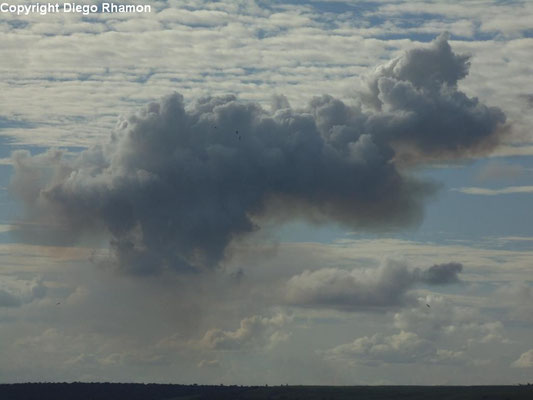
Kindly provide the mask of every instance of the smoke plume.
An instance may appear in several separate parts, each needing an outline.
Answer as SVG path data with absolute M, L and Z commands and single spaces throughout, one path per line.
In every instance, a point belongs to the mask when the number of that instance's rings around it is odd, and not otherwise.
M 257 229 L 256 218 L 295 217 L 337 222 L 355 228 L 397 228 L 419 222 L 425 198 L 434 191 L 434 185 L 411 178 L 402 172 L 398 162 L 405 153 L 413 163 L 444 157 L 459 157 L 494 145 L 505 121 L 502 111 L 484 105 L 458 90 L 457 82 L 468 73 L 468 57 L 453 53 L 445 36 L 440 36 L 429 46 L 413 50 L 377 69 L 367 78 L 368 88 L 354 107 L 330 96 L 313 97 L 304 110 L 292 109 L 284 97 L 276 98 L 270 111 L 253 102 L 242 102 L 233 96 L 203 98 L 188 106 L 177 92 L 151 104 L 126 120 L 111 134 L 107 143 L 89 148 L 72 159 L 55 149 L 33 156 L 24 151 L 13 152 L 14 173 L 10 190 L 25 206 L 26 218 L 45 227 L 45 237 L 61 242 L 74 242 L 88 235 L 109 235 L 111 248 L 119 268 L 137 273 L 150 273 L 165 269 L 196 271 L 211 268 L 220 263 L 230 242 Z

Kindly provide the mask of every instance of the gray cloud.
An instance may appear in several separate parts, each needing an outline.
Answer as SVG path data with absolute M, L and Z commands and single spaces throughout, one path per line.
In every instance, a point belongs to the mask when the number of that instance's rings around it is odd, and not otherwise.
M 533 288 L 527 283 L 519 282 L 505 284 L 497 288 L 491 298 L 496 301 L 496 307 L 502 307 L 504 311 L 500 318 L 506 321 L 510 321 L 533 322 Z
M 227 246 L 234 239 L 256 230 L 258 218 L 306 218 L 321 222 L 333 221 L 358 229 L 398 228 L 420 222 L 424 199 L 436 190 L 434 184 L 417 180 L 403 173 L 395 161 L 408 155 L 411 163 L 440 156 L 458 157 L 495 144 L 505 118 L 499 109 L 486 107 L 458 90 L 456 84 L 468 71 L 468 58 L 452 53 L 444 35 L 428 47 L 413 50 L 377 70 L 369 79 L 369 92 L 360 96 L 360 105 L 352 106 L 330 96 L 314 97 L 304 110 L 291 109 L 286 99 L 276 98 L 271 112 L 254 103 L 242 103 L 232 96 L 204 98 L 186 107 L 182 95 L 174 94 L 151 104 L 122 122 L 106 144 L 93 147 L 70 159 L 55 149 L 35 156 L 21 150 L 13 154 L 14 173 L 10 191 L 25 204 L 28 218 L 46 227 L 45 234 L 33 231 L 32 239 L 72 242 L 91 235 L 108 234 L 114 260 L 121 269 L 139 273 L 150 273 L 165 269 L 192 271 L 213 268 L 224 259 Z
M 308 307 L 331 308 L 348 311 L 380 309 L 401 306 L 416 300 L 410 296 L 409 291 L 416 283 L 437 284 L 447 284 L 459 282 L 458 274 L 462 269 L 462 263 L 451 263 L 435 265 L 425 270 L 415 269 L 409 270 L 406 265 L 388 260 L 377 268 L 347 270 L 335 268 L 326 268 L 315 271 L 306 271 L 289 279 L 285 289 L 286 300 L 289 304 Z
M 21 299 L 13 294 L 4 289 L 0 289 L 0 306 L 5 307 L 13 307 L 20 306 L 22 303 Z
M 451 263 L 438 264 L 431 267 L 426 270 L 420 272 L 419 278 L 421 282 L 434 285 L 446 284 L 459 282 L 458 274 L 462 271 L 463 265 L 459 263 L 453 262 L 449 262 Z
M 529 108 L 533 108 L 533 94 L 523 94 L 519 95 L 519 98 L 525 100 L 526 103 Z
M 364 97 L 365 102 L 381 111 L 383 117 L 372 121 L 378 136 L 396 144 L 398 149 L 431 157 L 444 154 L 449 157 L 461 156 L 468 152 L 477 151 L 486 146 L 495 146 L 497 127 L 505 122 L 505 116 L 501 110 L 481 104 L 477 98 L 469 98 L 462 92 L 457 89 L 457 83 L 468 74 L 469 64 L 469 57 L 465 55 L 455 55 L 447 41 L 447 35 L 443 34 L 434 41 L 431 48 L 413 49 L 404 56 L 376 69 L 375 73 L 368 79 L 368 92 Z

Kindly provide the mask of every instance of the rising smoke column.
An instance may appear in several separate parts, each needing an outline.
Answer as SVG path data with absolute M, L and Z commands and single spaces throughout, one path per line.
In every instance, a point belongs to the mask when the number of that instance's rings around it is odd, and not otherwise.
M 68 160 L 58 149 L 34 156 L 24 151 L 13 152 L 14 172 L 10 190 L 25 204 L 27 218 L 46 225 L 46 236 L 62 242 L 75 241 L 86 234 L 107 234 L 117 265 L 122 269 L 137 273 L 151 273 L 162 269 L 195 270 L 215 267 L 224 257 L 227 246 L 233 239 L 258 229 L 253 222 L 254 217 L 300 217 L 323 221 L 333 221 L 355 228 L 401 227 L 420 221 L 424 199 L 433 192 L 435 186 L 403 175 L 397 164 L 406 153 L 411 163 L 445 157 L 456 158 L 494 145 L 505 121 L 502 111 L 482 104 L 458 90 L 457 82 L 468 74 L 468 57 L 454 54 L 443 34 L 427 48 L 415 49 L 377 69 L 367 77 L 368 91 L 359 95 L 360 105 L 352 106 L 330 96 L 314 97 L 303 111 L 292 109 L 284 98 L 277 98 L 270 111 L 254 103 L 239 101 L 233 96 L 203 98 L 186 108 L 182 95 L 175 93 L 149 105 L 123 122 L 104 145 L 95 146 Z

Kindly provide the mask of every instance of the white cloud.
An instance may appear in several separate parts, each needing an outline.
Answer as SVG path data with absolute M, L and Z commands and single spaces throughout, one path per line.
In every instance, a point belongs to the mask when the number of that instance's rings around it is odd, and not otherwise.
M 48 288 L 47 287 L 42 279 L 24 280 L 18 279 L 14 279 L 8 276 L 2 276 L 0 283 L 0 307 L 17 307 L 45 297 Z
M 529 368 L 533 367 L 533 349 L 527 351 L 520 355 L 520 357 L 511 364 L 512 367 L 521 368 Z
M 477 31 L 489 33 L 499 34 L 505 37 L 520 37 L 532 27 L 527 18 L 533 12 L 533 8 L 529 2 L 520 1 L 505 3 L 490 0 L 486 1 L 465 2 L 452 4 L 443 2 L 425 1 L 387 1 L 374 12 L 369 13 L 369 15 L 400 18 L 412 15 L 429 14 L 429 19 L 452 21 L 466 18 L 475 23 Z M 416 27 L 411 29 L 416 31 Z M 461 34 L 460 30 L 457 34 Z
M 491 321 L 476 308 L 456 305 L 441 296 L 428 295 L 424 298 L 420 298 L 417 306 L 394 314 L 394 326 L 398 329 L 397 333 L 388 335 L 383 333 L 357 338 L 352 342 L 331 348 L 322 353 L 326 359 L 355 365 L 378 366 L 385 364 L 421 364 L 466 366 L 467 365 L 487 365 L 486 352 L 510 343 L 504 336 L 504 325 L 498 321 Z
M 424 270 L 416 269 L 408 269 L 405 264 L 391 260 L 387 260 L 378 267 L 372 268 L 361 268 L 349 270 L 334 268 L 325 268 L 314 271 L 307 270 L 300 274 L 292 277 L 288 280 L 285 289 L 285 296 L 288 304 L 307 307 L 330 308 L 348 311 L 373 310 L 383 310 L 405 305 L 415 301 L 409 292 L 416 283 L 425 283 L 431 285 L 439 285 L 459 282 L 458 274 L 462 269 L 462 265 L 457 263 L 438 264 Z
M 286 299 L 289 304 L 337 308 L 343 310 L 371 309 L 375 307 L 392 307 L 400 305 L 407 301 L 406 292 L 415 282 L 415 278 L 404 265 L 399 265 L 388 262 L 377 268 L 346 270 L 335 268 L 326 268 L 313 271 L 306 271 L 289 279 L 286 288 Z
M 356 339 L 351 343 L 340 345 L 326 351 L 324 355 L 327 359 L 371 366 L 378 366 L 383 363 L 395 363 L 406 364 L 427 361 L 435 355 L 435 350 L 430 342 L 421 338 L 414 333 L 402 331 L 397 334 L 386 336 L 382 334 L 376 334 L 370 337 L 367 336 Z
M 510 21 L 527 20 L 528 4 L 482 5 L 394 2 L 380 5 L 375 15 L 400 18 L 404 13 L 429 12 L 443 16 L 400 28 L 387 21 L 372 26 L 367 19 L 373 15 L 367 12 L 324 12 L 310 4 L 287 7 L 255 3 L 235 5 L 227 2 L 162 2 L 155 6 L 156 12 L 134 16 L 97 14 L 90 24 L 78 16 L 51 15 L 44 18 L 35 16 L 19 19 L 26 24 L 23 28 L 5 22 L 1 25 L 5 35 L 2 91 L 5 99 L 0 105 L 5 115 L 17 115 L 37 125 L 33 130 L 10 128 L 5 132 L 22 142 L 43 145 L 87 145 L 97 142 L 103 134 L 113 128 L 117 116 L 134 110 L 138 101 L 146 102 L 167 93 L 169 88 L 178 90 L 190 99 L 205 94 L 239 93 L 240 98 L 267 103 L 271 94 L 284 93 L 294 105 L 301 105 L 313 94 L 326 93 L 347 99 L 358 85 L 358 69 L 378 64 L 380 59 L 398 55 L 399 51 L 416 45 L 408 38 L 414 33 L 439 34 L 445 29 L 456 35 L 475 37 L 477 26 L 471 20 L 485 21 L 483 26 L 495 35 L 500 33 L 494 22 L 507 15 Z M 516 96 L 515 105 L 528 77 L 519 71 L 528 56 L 513 44 L 518 38 L 495 42 L 483 41 L 483 50 L 476 50 L 476 57 L 489 59 L 486 63 L 475 61 L 472 76 L 480 76 L 481 80 L 472 81 L 475 93 L 484 93 L 488 88 L 496 86 L 492 98 L 499 101 Z M 500 27 L 512 37 L 524 27 L 515 23 Z M 512 61 L 497 69 L 495 62 L 506 57 Z M 476 46 L 479 41 L 457 42 L 463 46 Z M 403 39 L 386 39 L 386 34 L 401 35 Z
M 483 343 L 508 343 L 504 335 L 504 325 L 499 321 L 491 320 L 479 313 L 479 309 L 471 306 L 457 305 L 444 296 L 429 295 L 418 299 L 418 306 L 400 311 L 394 315 L 394 325 L 399 329 L 415 332 L 422 337 L 433 340 L 440 339 L 456 344 L 459 342 L 473 346 Z
M 476 195 L 492 196 L 506 194 L 529 193 L 533 193 L 533 186 L 510 186 L 504 188 L 496 189 L 492 189 L 477 187 L 468 187 L 454 188 L 450 190 L 467 194 Z
M 278 314 L 270 318 L 256 315 L 242 319 L 239 328 L 234 331 L 227 331 L 219 329 L 211 329 L 206 332 L 204 336 L 199 342 L 200 346 L 215 350 L 243 350 L 249 348 L 257 348 L 270 347 L 275 345 L 281 341 L 285 341 L 288 337 L 288 333 L 283 331 L 283 328 L 291 318 L 283 314 Z

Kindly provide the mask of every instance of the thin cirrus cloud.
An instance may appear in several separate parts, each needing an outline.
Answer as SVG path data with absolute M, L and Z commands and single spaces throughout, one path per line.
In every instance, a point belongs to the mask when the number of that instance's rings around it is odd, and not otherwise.
M 110 134 L 107 144 L 94 146 L 70 159 L 55 149 L 33 156 L 26 151 L 13 152 L 14 175 L 10 187 L 12 194 L 24 203 L 27 219 L 53 227 L 46 234 L 46 239 L 67 244 L 89 234 L 109 237 L 113 263 L 125 271 L 147 274 L 167 269 L 177 271 L 195 271 L 215 268 L 224 260 L 226 249 L 233 239 L 247 235 L 257 230 L 256 218 L 279 220 L 302 218 L 323 222 L 336 222 L 352 228 L 374 229 L 411 227 L 421 221 L 425 199 L 436 191 L 435 184 L 404 174 L 400 162 L 407 158 L 410 164 L 422 164 L 429 159 L 455 158 L 488 151 L 498 144 L 505 131 L 505 115 L 499 108 L 487 106 L 457 89 L 457 82 L 468 74 L 469 56 L 454 54 L 445 35 L 441 35 L 428 46 L 412 49 L 367 75 L 365 92 L 356 93 L 361 104 L 353 106 L 327 95 L 311 98 L 304 109 L 292 109 L 284 97 L 278 97 L 270 111 L 253 102 L 241 102 L 234 96 L 206 97 L 187 107 L 182 95 L 174 94 L 151 104 L 122 122 L 118 129 Z

